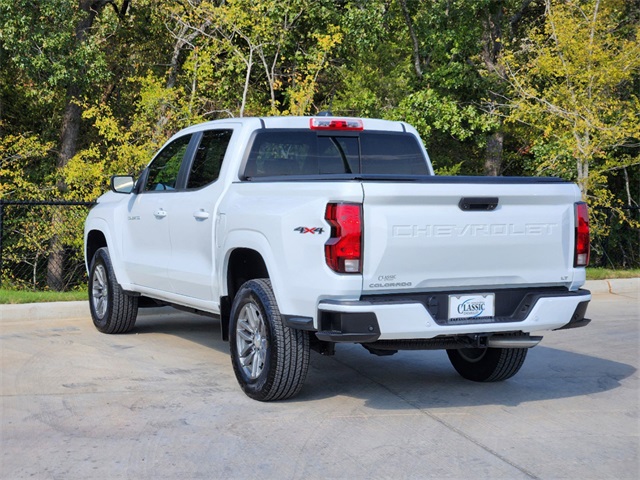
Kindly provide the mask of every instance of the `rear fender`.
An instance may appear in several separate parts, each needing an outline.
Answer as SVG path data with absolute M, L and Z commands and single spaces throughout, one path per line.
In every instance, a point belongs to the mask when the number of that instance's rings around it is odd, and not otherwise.
M 231 292 L 228 284 L 230 259 L 234 251 L 238 249 L 245 249 L 254 251 L 261 257 L 266 267 L 276 298 L 276 300 L 281 311 L 290 307 L 287 301 L 287 297 L 283 292 L 282 286 L 285 285 L 281 270 L 274 258 L 267 238 L 261 233 L 255 231 L 237 230 L 230 233 L 226 236 L 222 250 L 225 252 L 222 258 L 223 265 L 216 268 L 219 273 L 218 281 L 220 286 L 221 297 L 229 296 Z

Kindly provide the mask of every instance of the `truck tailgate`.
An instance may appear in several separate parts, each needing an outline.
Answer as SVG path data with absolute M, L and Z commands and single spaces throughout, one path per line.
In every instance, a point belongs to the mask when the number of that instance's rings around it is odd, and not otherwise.
M 525 286 L 571 286 L 573 279 L 574 203 L 581 198 L 576 185 L 560 182 L 534 183 L 487 180 L 479 178 L 469 183 L 439 181 L 434 183 L 363 182 L 364 196 L 363 218 L 364 225 L 363 291 L 368 294 L 448 290 L 465 290 Z M 497 198 L 497 206 L 491 211 L 490 203 Z

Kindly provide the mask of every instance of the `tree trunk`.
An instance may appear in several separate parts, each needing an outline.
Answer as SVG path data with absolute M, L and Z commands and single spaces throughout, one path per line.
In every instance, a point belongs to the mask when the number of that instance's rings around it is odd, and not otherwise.
M 502 25 L 504 20 L 502 0 L 489 3 L 485 18 L 483 20 L 483 41 L 482 56 L 486 69 L 490 72 L 496 74 L 496 80 L 499 86 L 504 76 L 503 67 L 500 63 L 500 59 L 502 50 Z M 504 133 L 502 127 L 502 122 L 499 122 L 498 130 L 488 135 L 485 156 L 485 160 L 484 171 L 485 175 L 496 176 L 501 173 L 503 153 Z M 489 107 L 491 111 L 498 110 L 499 98 L 497 94 L 492 92 L 490 95 L 490 103 Z
M 57 164 L 57 168 L 59 172 L 66 166 L 71 158 L 76 154 L 82 116 L 82 109 L 79 103 L 83 92 L 81 80 L 84 67 L 74 75 L 67 88 L 66 97 L 66 104 L 63 119 L 60 138 L 60 147 Z M 50 245 L 50 252 L 47 265 L 47 285 L 51 290 L 58 291 L 64 289 L 63 272 L 65 258 L 64 247 L 58 235 L 64 221 L 64 216 L 58 209 L 53 215 L 51 220 L 53 233 Z M 80 48 L 85 41 L 89 30 L 92 26 L 97 15 L 112 0 L 79 0 L 79 6 L 83 14 L 79 19 L 75 31 L 75 45 L 76 49 Z M 57 183 L 59 195 L 64 195 L 67 186 L 61 178 Z
M 61 210 L 62 207 L 54 207 L 55 208 L 51 221 L 51 226 L 53 233 L 50 240 L 49 251 L 49 255 L 47 263 L 47 285 L 50 290 L 55 291 L 62 291 L 64 288 L 64 271 L 65 255 L 64 246 L 57 232 L 62 227 L 64 220 Z
M 249 86 L 250 77 L 253 65 L 253 55 L 254 47 L 248 40 L 247 42 L 249 45 L 249 57 L 245 61 L 247 67 L 242 97 L 242 101 L 239 114 L 239 117 L 243 118 L 246 104 Z
M 588 191 L 589 167 L 589 159 L 579 158 L 577 160 L 577 183 L 582 193 L 583 199 L 586 199 Z
M 403 14 L 412 42 L 412 46 L 414 69 L 416 74 L 419 79 L 422 79 L 423 75 L 422 66 L 422 60 L 420 55 L 420 51 L 418 38 L 413 27 L 412 19 L 405 0 L 398 0 L 401 7 Z
M 486 153 L 484 169 L 485 175 L 494 176 L 498 176 L 501 172 L 503 151 L 504 133 L 500 130 L 488 136 L 487 141 Z
M 202 34 L 212 21 L 208 20 L 197 28 L 193 28 L 186 24 L 182 25 L 175 35 L 176 39 L 169 65 L 167 80 L 164 89 L 169 90 L 173 89 L 176 84 L 181 65 L 181 59 L 184 49 L 191 44 L 195 38 Z M 164 129 L 169 120 L 167 113 L 169 106 L 166 102 L 161 105 L 154 133 L 154 140 L 159 142 L 164 137 L 165 133 Z

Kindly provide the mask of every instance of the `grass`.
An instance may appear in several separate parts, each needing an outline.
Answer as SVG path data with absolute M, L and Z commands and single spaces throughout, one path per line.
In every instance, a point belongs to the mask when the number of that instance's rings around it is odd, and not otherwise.
M 631 278 L 640 277 L 640 269 L 617 270 L 605 268 L 597 268 L 587 268 L 587 279 L 590 280 L 618 279 L 623 278 Z
M 41 291 L 15 290 L 0 289 L 0 304 L 15 304 L 34 303 L 49 302 L 70 301 L 87 300 L 87 294 L 86 290 L 66 292 Z
M 48 302 L 71 301 L 87 300 L 87 294 L 86 289 L 68 292 L 37 291 L 0 289 L 0 304 L 12 304 L 35 303 Z M 618 270 L 603 268 L 587 268 L 587 280 L 597 280 L 640 277 L 640 269 Z

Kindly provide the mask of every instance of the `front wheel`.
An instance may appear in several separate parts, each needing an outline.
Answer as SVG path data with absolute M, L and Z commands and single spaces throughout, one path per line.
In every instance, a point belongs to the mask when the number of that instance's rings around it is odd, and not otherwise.
M 463 378 L 478 382 L 493 382 L 502 381 L 512 377 L 519 371 L 523 364 L 527 354 L 528 349 L 524 348 L 464 348 L 446 350 L 451 363 L 456 370 Z
M 300 391 L 307 374 L 309 362 L 309 337 L 307 332 L 293 329 L 285 325 L 281 317 L 269 279 L 258 279 L 245 282 L 233 300 L 229 329 L 231 358 L 236 377 L 242 389 L 249 397 L 261 401 L 283 400 L 292 397 Z
M 97 250 L 93 257 L 89 272 L 89 301 L 91 314 L 94 325 L 100 332 L 110 334 L 126 333 L 134 327 L 138 310 L 138 298 L 125 294 L 116 280 L 108 250 L 105 246 Z

